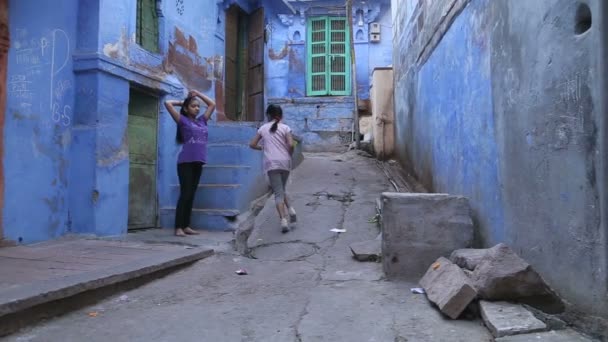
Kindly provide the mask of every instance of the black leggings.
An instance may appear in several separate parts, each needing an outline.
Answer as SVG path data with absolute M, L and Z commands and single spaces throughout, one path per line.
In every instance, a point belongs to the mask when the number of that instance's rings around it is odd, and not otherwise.
M 177 166 L 180 185 L 180 194 L 176 209 L 175 224 L 175 228 L 186 228 L 190 226 L 190 222 L 193 204 L 196 192 L 202 172 L 203 163 L 199 162 L 193 162 L 189 163 L 181 163 Z

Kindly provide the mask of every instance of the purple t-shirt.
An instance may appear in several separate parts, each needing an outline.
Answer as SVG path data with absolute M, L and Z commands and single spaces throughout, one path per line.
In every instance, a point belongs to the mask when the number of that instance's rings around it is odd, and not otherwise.
M 178 163 L 199 162 L 206 163 L 207 155 L 208 132 L 207 121 L 204 116 L 204 115 L 194 120 L 180 114 L 180 120 L 178 124 L 183 140 L 183 146 L 178 158 Z

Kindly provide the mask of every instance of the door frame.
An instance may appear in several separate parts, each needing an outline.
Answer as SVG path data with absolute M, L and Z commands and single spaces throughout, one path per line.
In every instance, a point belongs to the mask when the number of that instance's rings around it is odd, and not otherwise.
M 154 206 L 155 223 L 153 227 L 137 227 L 139 226 L 130 227 L 127 220 L 127 231 L 130 232 L 138 230 L 151 229 L 160 227 L 160 216 L 159 193 L 158 189 L 159 179 L 159 164 L 160 156 L 159 145 L 160 129 L 161 99 L 163 94 L 158 91 L 146 87 L 136 83 L 131 83 L 129 87 L 129 91 L 134 90 L 157 99 L 156 106 L 156 118 L 155 127 L 156 141 L 155 150 L 156 160 L 154 168 L 155 193 Z M 130 182 L 130 172 L 131 168 L 130 151 L 129 153 L 129 184 Z M 128 134 L 128 116 L 127 118 L 127 136 Z
M 236 21 L 236 32 L 229 37 L 227 33 L 224 42 L 225 59 L 224 68 L 225 79 L 223 85 L 224 114 L 229 120 L 237 122 L 259 122 L 264 121 L 265 79 L 265 54 L 264 56 L 266 32 L 264 25 L 266 20 L 264 7 L 260 7 L 248 13 L 235 3 L 225 12 L 237 18 L 225 20 L 226 33 L 228 30 L 228 25 Z M 250 84 L 255 72 L 260 74 L 261 87 L 257 93 L 253 91 Z M 252 102 L 256 96 L 261 98 L 259 107 L 254 114 L 250 109 L 255 107 Z M 236 91 L 236 104 L 234 104 L 235 99 L 230 96 L 229 88 Z M 260 27 L 255 30 L 252 25 L 259 21 Z M 259 45 L 259 51 L 252 49 L 255 43 Z M 251 57 L 253 52 L 259 52 L 260 55 Z M 227 76 L 237 76 L 235 81 Z M 259 36 L 252 36 L 255 32 L 260 32 Z M 233 114 L 228 110 L 235 106 Z M 254 20 L 256 16 L 261 16 L 258 21 Z M 231 51 L 234 46 L 236 44 L 236 51 Z M 259 58 L 259 63 L 255 63 Z

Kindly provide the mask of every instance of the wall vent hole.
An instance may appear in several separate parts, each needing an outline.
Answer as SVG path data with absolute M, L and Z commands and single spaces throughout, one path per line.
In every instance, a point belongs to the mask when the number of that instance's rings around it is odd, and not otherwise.
M 592 16 L 590 8 L 587 4 L 581 3 L 578 7 L 576 12 L 575 23 L 575 33 L 578 35 L 582 34 L 586 32 L 591 28 L 592 24 Z

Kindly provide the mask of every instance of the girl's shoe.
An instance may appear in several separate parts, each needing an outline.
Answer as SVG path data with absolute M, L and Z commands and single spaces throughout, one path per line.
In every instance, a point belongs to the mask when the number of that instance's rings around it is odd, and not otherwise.
M 290 209 L 289 207 L 290 222 L 293 223 L 297 222 L 297 217 L 295 209 L 292 206 Z
M 282 233 L 286 233 L 289 232 L 289 224 L 287 219 L 286 218 L 282 218 L 284 219 L 281 219 L 281 223 Z

